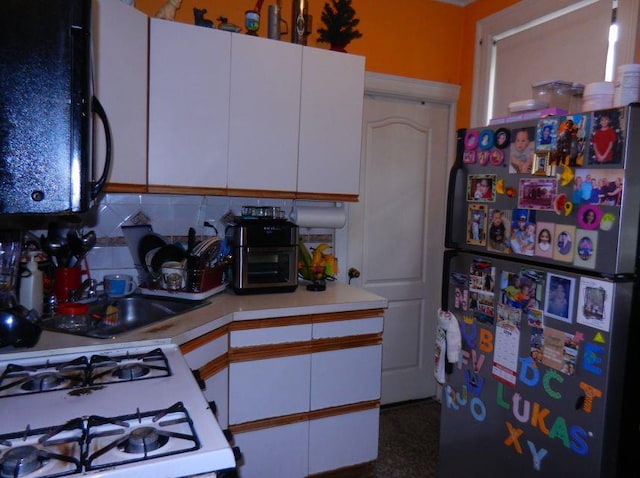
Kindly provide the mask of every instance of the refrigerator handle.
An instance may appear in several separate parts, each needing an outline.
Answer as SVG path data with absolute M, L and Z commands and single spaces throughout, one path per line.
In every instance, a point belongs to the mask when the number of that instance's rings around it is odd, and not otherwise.
M 457 255 L 457 250 L 448 249 L 444 251 L 443 262 L 442 282 L 441 291 L 441 310 L 444 312 L 448 312 L 449 296 L 450 270 L 451 270 L 450 263 L 453 258 Z
M 456 139 L 456 155 L 454 163 L 449 173 L 447 197 L 446 214 L 447 219 L 445 227 L 445 247 L 454 248 L 458 247 L 453 238 L 453 223 L 452 218 L 455 217 L 456 193 L 456 184 L 459 172 L 463 167 L 464 145 L 464 139 L 466 135 L 467 129 L 458 129 Z

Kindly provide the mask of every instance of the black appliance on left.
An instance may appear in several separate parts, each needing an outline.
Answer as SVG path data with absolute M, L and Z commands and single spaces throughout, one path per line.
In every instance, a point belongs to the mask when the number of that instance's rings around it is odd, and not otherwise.
M 92 81 L 91 0 L 1 0 L 0 5 L 0 63 L 2 70 L 0 77 L 0 215 L 59 215 L 80 213 L 88 210 L 105 184 L 111 161 L 111 137 L 107 117 L 101 104 L 93 95 Z M 107 148 L 104 170 L 98 180 L 94 182 L 92 167 L 92 144 L 93 112 L 99 117 L 104 127 Z

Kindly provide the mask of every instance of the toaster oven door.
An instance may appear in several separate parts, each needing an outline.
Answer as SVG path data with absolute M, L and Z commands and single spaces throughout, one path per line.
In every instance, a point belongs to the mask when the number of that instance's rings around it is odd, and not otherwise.
M 297 246 L 287 246 L 285 247 L 240 247 L 237 255 L 234 285 L 237 292 L 264 292 L 294 290 L 297 286 Z

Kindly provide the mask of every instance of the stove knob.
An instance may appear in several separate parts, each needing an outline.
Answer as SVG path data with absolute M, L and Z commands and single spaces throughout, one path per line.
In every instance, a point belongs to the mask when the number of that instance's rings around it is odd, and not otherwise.
M 209 403 L 208 401 L 209 408 L 210 406 L 211 412 L 215 415 L 213 416 L 217 416 L 217 406 L 215 402 L 216 401 L 210 401 Z
M 232 449 L 236 463 L 239 463 L 243 461 L 243 457 L 242 452 L 241 452 L 239 447 L 237 446 L 233 446 Z
M 225 470 L 216 472 L 216 477 L 219 478 L 238 478 L 237 470 L 233 469 L 231 470 Z
M 228 443 L 230 443 L 230 444 L 234 442 L 234 438 L 232 433 L 229 429 L 226 429 L 222 430 L 225 437 Z

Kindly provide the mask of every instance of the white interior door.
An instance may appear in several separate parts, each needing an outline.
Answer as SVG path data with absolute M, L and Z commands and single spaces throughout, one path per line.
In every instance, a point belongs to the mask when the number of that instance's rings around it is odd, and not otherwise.
M 383 361 L 381 403 L 391 403 L 436 395 L 436 383 L 433 376 L 433 349 L 436 325 L 435 318 L 440 299 L 446 188 L 448 172 L 453 156 L 454 115 L 458 89 L 455 85 L 445 85 L 391 77 L 386 91 L 381 91 L 369 75 L 367 84 L 376 86 L 365 90 L 360 202 L 349 206 L 348 251 L 348 265 L 361 271 L 361 277 L 351 282 L 388 299 L 389 307 L 385 315 L 383 338 Z M 428 97 L 435 95 L 440 96 L 439 103 Z

